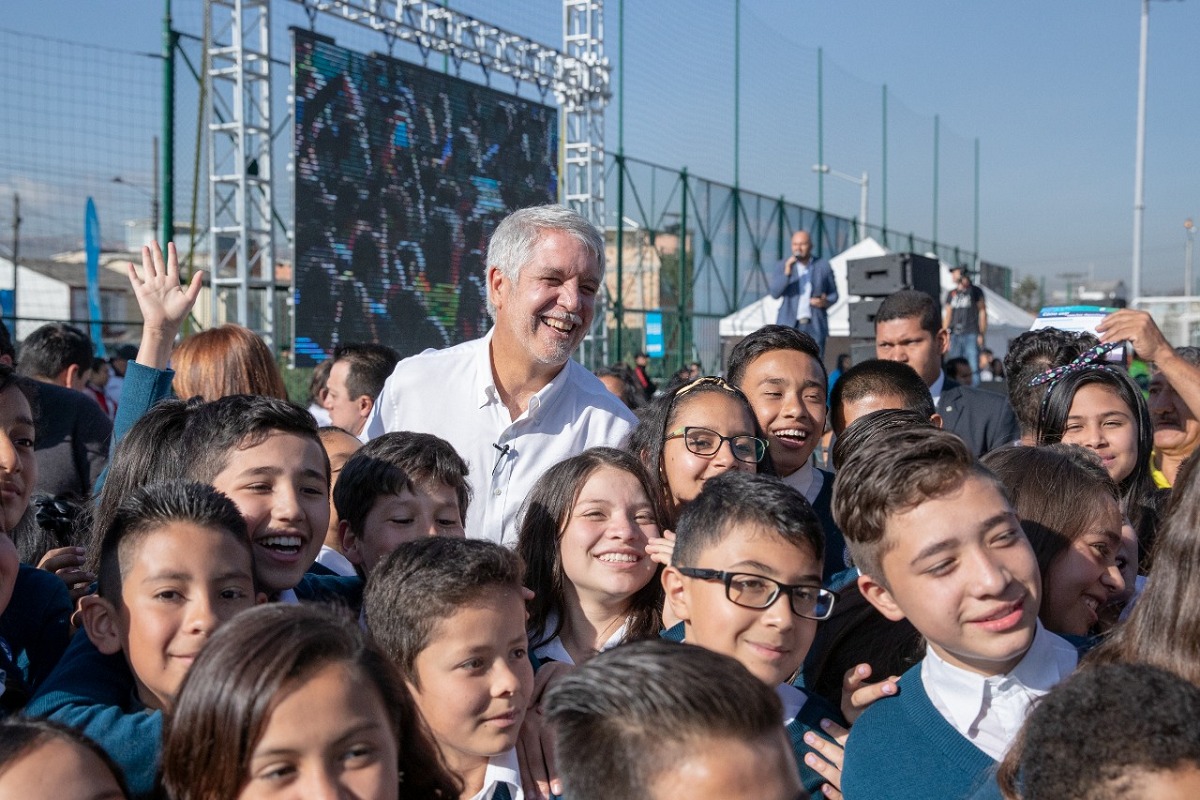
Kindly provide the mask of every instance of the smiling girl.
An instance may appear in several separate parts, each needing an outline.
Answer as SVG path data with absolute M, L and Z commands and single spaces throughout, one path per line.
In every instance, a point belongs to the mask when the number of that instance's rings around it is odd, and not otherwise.
M 731 470 L 775 474 L 767 449 L 767 443 L 746 395 L 720 377 L 702 377 L 682 386 L 658 399 L 648 408 L 625 444 L 625 449 L 637 455 L 648 472 L 666 512 L 665 527 L 672 528 L 682 507 L 698 495 L 708 479 Z
M 272 604 L 246 612 L 219 631 L 197 659 L 179 695 L 177 705 L 164 736 L 163 782 L 173 800 L 254 800 L 258 798 L 350 796 L 364 800 L 395 800 L 399 797 L 450 798 L 459 796 L 453 780 L 446 774 L 409 695 L 393 666 L 352 621 L 315 607 Z
M 540 659 L 577 664 L 610 647 L 628 641 L 656 636 L 661 629 L 662 591 L 652 545 L 665 543 L 660 534 L 661 507 L 646 471 L 632 455 L 612 448 L 592 448 L 551 468 L 539 480 L 530 495 L 516 548 L 527 565 L 526 586 L 534 592 L 528 624 L 533 652 Z
M 1084 638 L 1096 625 L 1100 611 L 1124 592 L 1125 583 L 1120 564 L 1122 516 L 1115 486 L 1094 455 L 1078 446 L 1054 445 L 1040 448 L 1018 447 L 992 451 L 981 460 L 1010 491 L 1013 505 L 1036 556 L 1042 581 L 1042 597 L 1039 619 L 1053 633 Z
M 1038 445 L 1059 443 L 1079 445 L 1093 451 L 1099 458 L 1105 470 L 1117 485 L 1122 506 L 1137 532 L 1143 555 L 1142 568 L 1147 568 L 1145 555 L 1152 546 L 1157 519 L 1158 500 L 1150 473 L 1153 433 L 1146 402 L 1139 388 L 1124 371 L 1108 364 L 1089 364 L 1069 372 L 1060 378 L 1050 380 L 1041 408 L 1037 437 Z M 1094 350 L 1080 357 L 1087 359 Z

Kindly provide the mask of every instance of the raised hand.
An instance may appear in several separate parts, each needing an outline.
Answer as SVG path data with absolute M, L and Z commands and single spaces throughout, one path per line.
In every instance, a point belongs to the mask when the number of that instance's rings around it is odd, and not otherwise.
M 142 270 L 140 275 L 133 262 L 128 265 L 128 275 L 144 321 L 143 333 L 137 363 L 162 370 L 168 364 L 173 341 L 196 302 L 202 285 L 203 271 L 196 270 L 188 287 L 181 286 L 177 253 L 173 243 L 168 243 L 167 259 L 156 242 L 151 246 L 142 247 Z

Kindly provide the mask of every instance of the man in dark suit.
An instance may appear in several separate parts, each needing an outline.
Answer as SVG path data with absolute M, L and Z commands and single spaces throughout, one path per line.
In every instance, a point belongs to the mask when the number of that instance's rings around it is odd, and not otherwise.
M 792 255 L 778 263 L 775 269 L 768 274 L 768 288 L 772 297 L 783 301 L 777 317 L 777 324 L 793 328 L 810 335 L 817 344 L 823 361 L 825 343 L 829 330 L 827 309 L 839 299 L 832 268 L 826 260 L 813 257 L 811 237 L 806 231 L 798 231 L 792 235 L 791 243 Z
M 1015 415 L 1006 398 L 1002 395 L 961 385 L 948 378 L 942 370 L 942 358 L 949 346 L 948 332 L 942 325 L 937 300 L 924 292 L 905 290 L 889 295 L 881 305 L 875 319 L 877 358 L 906 363 L 915 369 L 929 387 L 938 413 L 943 418 L 943 427 L 961 437 L 977 456 L 1015 442 L 1020 438 L 1020 430 Z

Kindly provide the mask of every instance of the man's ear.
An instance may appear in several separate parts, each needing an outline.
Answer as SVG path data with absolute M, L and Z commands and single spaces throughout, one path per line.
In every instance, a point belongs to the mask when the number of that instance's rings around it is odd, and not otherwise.
M 940 429 L 944 429 L 944 421 L 940 414 L 936 413 L 930 416 L 930 421 L 936 428 Z
M 504 289 L 508 282 L 508 277 L 497 267 L 493 266 L 489 266 L 487 272 L 486 280 L 487 284 L 488 296 L 494 306 L 499 308 L 505 293 Z
M 896 603 L 890 592 L 883 584 L 872 577 L 864 574 L 859 576 L 857 580 L 860 592 L 865 599 L 872 605 L 885 617 L 891 621 L 896 622 L 905 619 L 905 614 Z
M 117 611 L 109 601 L 94 594 L 82 597 L 79 601 L 79 612 L 85 630 L 89 639 L 102 654 L 111 655 L 122 652 L 121 629 Z
M 360 418 L 365 420 L 369 416 L 374 405 L 374 399 L 368 395 L 362 395 L 357 400 L 358 411 Z
M 690 601 L 687 585 L 683 577 L 675 567 L 668 566 L 661 572 L 661 581 L 664 588 L 666 602 L 675 618 L 687 624 L 691 622 Z
M 937 346 L 939 354 L 944 357 L 948 352 L 949 348 L 949 331 L 945 328 L 941 328 L 938 332 L 935 338 L 935 345 Z
M 351 529 L 347 520 L 340 520 L 338 530 L 342 545 L 343 555 L 353 564 L 357 566 L 362 566 L 363 560 L 359 548 L 359 538 Z

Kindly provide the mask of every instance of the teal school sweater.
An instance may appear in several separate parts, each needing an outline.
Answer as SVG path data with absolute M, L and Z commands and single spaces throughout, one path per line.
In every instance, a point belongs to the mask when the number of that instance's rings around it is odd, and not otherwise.
M 875 702 L 859 718 L 852 729 L 846 749 L 841 788 L 846 800 L 888 800 L 893 797 L 908 800 L 958 800 L 971 797 L 991 779 L 996 762 L 952 727 L 933 705 L 924 687 L 919 662 L 900 677 L 898 695 Z

